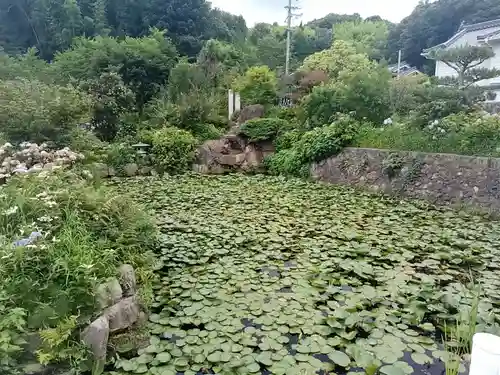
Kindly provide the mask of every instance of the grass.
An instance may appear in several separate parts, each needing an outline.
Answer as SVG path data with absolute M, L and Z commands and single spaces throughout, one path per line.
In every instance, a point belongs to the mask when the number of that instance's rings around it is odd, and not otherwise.
M 445 321 L 444 328 L 444 333 L 443 344 L 448 355 L 445 362 L 446 375 L 458 375 L 461 371 L 463 367 L 462 362 L 464 355 L 471 354 L 473 337 L 476 331 L 481 289 L 479 285 L 473 285 L 472 291 L 473 295 L 471 303 L 470 310 L 465 308 L 456 319 L 454 325 L 448 326 Z
M 42 178 L 32 175 L 13 178 L 0 189 L 0 256 L 2 263 L 0 270 L 0 303 L 5 309 L 20 308 L 26 315 L 26 323 L 19 327 L 18 336 L 24 328 L 29 332 L 39 331 L 44 343 L 36 354 L 42 363 L 61 362 L 79 363 L 85 356 L 79 344 L 79 329 L 95 317 L 96 309 L 95 291 L 98 285 L 109 277 L 115 276 L 119 265 L 126 263 L 132 264 L 136 270 L 139 283 L 143 286 L 139 294 L 151 302 L 151 251 L 155 244 L 155 227 L 148 215 L 134 202 L 107 186 L 94 186 L 69 171 Z M 29 237 L 34 232 L 42 234 L 37 240 L 22 246 L 13 246 L 13 242 Z M 0 334 L 4 334 L 3 326 L 8 327 L 0 313 Z

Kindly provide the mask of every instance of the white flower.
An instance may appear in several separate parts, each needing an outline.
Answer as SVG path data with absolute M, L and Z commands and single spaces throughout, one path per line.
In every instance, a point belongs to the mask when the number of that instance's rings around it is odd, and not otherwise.
M 393 124 L 393 120 L 390 118 L 388 118 L 384 120 L 383 124 L 386 125 L 391 125 Z
M 431 138 L 434 140 L 438 139 L 437 138 L 435 135 Z
M 439 120 L 434 120 L 432 124 L 434 125 L 438 125 L 439 124 Z
M 39 220 L 37 221 L 49 223 L 53 220 L 51 217 L 47 216 L 43 216 L 37 219 Z
M 18 206 L 14 206 L 12 207 L 11 207 L 5 211 L 4 212 L 5 215 L 9 216 L 15 214 L 18 210 Z
M 441 128 L 440 132 L 441 130 L 441 133 L 445 133 L 445 129 Z

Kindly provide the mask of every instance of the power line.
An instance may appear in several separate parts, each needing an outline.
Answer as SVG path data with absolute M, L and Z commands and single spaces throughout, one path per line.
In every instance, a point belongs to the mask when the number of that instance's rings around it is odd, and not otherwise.
M 289 74 L 290 66 L 291 44 L 291 29 L 292 19 L 295 17 L 299 17 L 303 15 L 301 14 L 294 13 L 294 11 L 299 10 L 300 10 L 300 8 L 296 6 L 292 6 L 292 0 L 288 0 L 288 5 L 284 7 L 287 9 L 287 20 L 286 18 L 287 26 L 287 33 L 286 54 L 285 75 L 288 76 Z

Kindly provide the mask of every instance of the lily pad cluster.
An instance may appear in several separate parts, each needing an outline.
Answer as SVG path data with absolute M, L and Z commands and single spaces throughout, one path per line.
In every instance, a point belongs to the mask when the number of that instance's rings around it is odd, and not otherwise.
M 115 373 L 163 375 L 182 373 L 252 374 L 379 373 L 389 375 L 420 373 L 425 369 L 442 364 L 449 355 L 441 345 L 443 327 L 471 309 L 473 296 L 471 280 L 483 287 L 478 317 L 480 330 L 499 332 L 498 318 L 500 311 L 500 224 L 481 217 L 433 207 L 421 202 L 394 200 L 366 194 L 350 189 L 271 177 L 225 176 L 183 176 L 129 180 L 119 187 L 129 191 L 155 211 L 162 233 L 160 282 L 156 287 L 156 298 L 149 325 L 150 343 L 134 358 L 117 360 Z

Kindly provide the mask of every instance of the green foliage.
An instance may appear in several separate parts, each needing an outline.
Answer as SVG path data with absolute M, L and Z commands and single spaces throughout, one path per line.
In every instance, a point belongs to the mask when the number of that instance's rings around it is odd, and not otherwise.
M 104 150 L 104 156 L 102 160 L 106 165 L 113 167 L 118 175 L 125 175 L 123 168 L 127 164 L 136 162 L 136 150 L 128 144 L 124 143 L 112 143 L 106 146 Z
M 397 150 L 462 154 L 467 155 L 492 156 L 496 157 L 500 156 L 500 121 L 498 117 L 476 113 L 459 113 L 437 120 L 426 127 L 422 129 L 411 124 L 400 124 L 382 128 L 370 127 L 364 127 L 354 141 L 354 146 L 363 147 Z
M 247 137 L 252 142 L 257 142 L 267 140 L 272 140 L 280 133 L 282 133 L 289 129 L 290 129 L 290 125 L 287 121 L 277 118 L 260 118 L 256 119 L 250 120 L 243 124 L 240 129 L 240 133 Z
M 332 81 L 335 81 L 339 79 L 341 75 L 363 71 L 372 67 L 373 65 L 365 54 L 357 52 L 355 46 L 345 41 L 339 40 L 334 42 L 331 48 L 314 54 L 306 58 L 301 68 L 302 71 L 309 72 L 320 70 L 326 72 Z
M 224 127 L 228 122 L 218 114 L 222 105 L 222 97 L 215 95 L 209 95 L 206 91 L 193 89 L 188 93 L 181 94 L 175 103 L 171 102 L 165 95 L 161 95 L 155 98 L 146 109 L 146 114 L 149 119 L 151 124 L 156 128 L 169 125 L 188 130 L 196 135 L 201 132 L 210 132 L 210 129 L 203 129 L 203 124 L 217 124 L 217 127 Z
M 205 124 L 199 123 L 201 124 L 196 124 L 191 127 L 191 131 L 193 135 L 197 138 L 197 140 L 201 143 L 208 140 L 213 140 L 221 138 L 225 134 L 225 129 L 221 128 L 214 124 L 210 123 L 203 123 Z
M 119 75 L 115 73 L 102 73 L 99 78 L 84 85 L 92 97 L 93 114 L 92 123 L 94 129 L 97 135 L 104 141 L 112 141 L 116 136 L 119 130 L 119 120 L 122 113 L 133 109 L 134 99 L 132 91 L 124 85 L 123 81 Z
M 152 151 L 154 166 L 161 172 L 174 173 L 178 173 L 186 171 L 190 168 L 193 160 L 197 144 L 196 138 L 188 131 L 172 127 L 166 127 L 156 131 L 152 135 Z
M 85 162 L 94 162 L 100 160 L 100 156 L 107 146 L 106 142 L 102 142 L 93 132 L 78 127 L 72 130 L 69 135 L 69 141 L 68 145 L 70 149 L 84 154 L 85 158 Z
M 203 0 L 169 0 L 165 1 L 147 0 L 120 3 L 112 0 L 87 0 L 73 1 L 36 0 L 14 4 L 9 0 L 1 0 L 0 5 L 0 44 L 11 54 L 23 52 L 34 46 L 38 49 L 44 59 L 50 60 L 57 51 L 61 51 L 69 47 L 74 37 L 83 36 L 91 37 L 111 35 L 117 37 L 129 36 L 138 37 L 147 34 L 150 29 L 155 27 L 167 31 L 182 54 L 194 57 L 200 50 L 204 41 L 213 38 L 230 42 L 241 42 L 245 39 L 247 28 L 244 18 L 216 9 L 211 9 L 210 4 Z
M 2 336 L 9 332 L 9 327 L 22 331 L 24 326 L 21 313 L 25 311 L 28 330 L 47 329 L 41 333 L 44 343 L 38 352 L 41 362 L 67 360 L 74 362 L 75 368 L 85 356 L 85 351 L 80 347 L 78 333 L 74 329 L 89 321 L 96 309 L 95 292 L 97 285 L 115 274 L 118 266 L 124 263 L 132 264 L 138 270 L 138 274 L 147 276 L 150 272 L 153 249 L 156 245 L 156 230 L 153 223 L 140 207 L 125 197 L 104 186 L 97 187 L 69 172 L 62 172 L 44 176 L 24 176 L 12 178 L 1 188 L 0 209 L 3 213 L 0 218 L 2 240 L 1 253 L 2 260 L 0 294 L 3 298 L 1 305 L 5 310 L 0 311 L 0 327 L 7 325 L 2 331 Z M 32 232 L 38 232 L 41 236 L 27 245 L 14 244 L 20 239 L 30 237 Z M 20 342 L 23 336 L 19 336 L 13 343 Z M 12 308 L 12 313 L 4 314 Z
M 51 76 L 50 65 L 45 61 L 39 58 L 36 49 L 32 48 L 28 49 L 26 53 L 21 55 L 9 56 L 3 53 L 0 47 L 0 79 L 5 80 L 11 80 L 19 78 L 24 78 L 32 80 L 35 79 L 40 80 L 44 82 L 51 81 Z
M 98 79 L 105 72 L 115 72 L 120 76 L 127 87 L 134 93 L 136 106 L 140 109 L 153 97 L 168 80 L 170 71 L 175 65 L 177 57 L 177 52 L 169 38 L 165 37 L 164 33 L 157 30 L 152 30 L 150 35 L 139 38 L 127 37 L 123 39 L 108 37 L 98 37 L 94 39 L 79 38 L 75 41 L 70 49 L 55 56 L 55 60 L 52 65 L 58 77 L 66 81 L 72 80 L 85 81 Z
M 1 130 L 9 140 L 16 142 L 29 141 L 39 142 L 54 141 L 59 144 L 68 144 L 70 132 L 80 124 L 90 121 L 90 101 L 88 96 L 71 86 L 62 86 L 48 85 L 38 81 L 32 81 L 21 79 L 13 81 L 0 81 L 0 116 Z
M 208 84 L 208 80 L 203 70 L 200 65 L 190 63 L 186 60 L 181 60 L 171 70 L 168 85 L 168 99 L 174 103 L 178 101 L 182 95 L 187 95 L 192 90 L 199 90 Z
M 472 104 L 477 101 L 477 92 L 472 88 L 465 90 L 461 90 L 451 87 L 428 85 L 420 88 L 416 93 L 417 97 L 415 101 L 416 106 L 410 113 L 411 122 L 415 126 L 420 127 L 424 127 L 428 125 L 432 122 L 453 114 L 469 110 Z
M 247 67 L 247 59 L 244 52 L 242 50 L 231 44 L 211 39 L 207 41 L 198 55 L 197 63 L 202 69 L 207 79 L 211 81 L 213 86 L 218 87 L 225 83 L 224 80 L 224 76 L 230 72 L 241 73 L 245 71 Z
M 417 110 L 421 103 L 419 99 L 424 91 L 426 90 L 426 86 L 431 85 L 428 81 L 428 77 L 424 75 L 419 75 L 417 76 L 404 76 L 397 79 L 392 79 L 390 82 L 390 86 L 389 90 L 390 94 L 391 110 L 392 114 L 404 115 L 408 115 L 410 111 Z
M 308 127 L 313 128 L 333 121 L 337 113 L 350 114 L 361 121 L 366 119 L 375 123 L 380 123 L 389 116 L 390 112 L 389 91 L 389 81 L 388 72 L 381 68 L 351 73 L 342 74 L 339 81 L 325 86 L 315 87 L 310 95 L 304 98 L 302 105 L 303 109 L 303 117 Z
M 359 22 L 348 22 L 339 24 L 334 27 L 334 36 L 335 40 L 342 40 L 348 42 L 353 45 L 358 53 L 362 53 L 368 55 L 370 59 L 380 60 L 386 55 L 387 39 L 389 30 L 388 23 L 384 21 L 365 21 Z
M 287 149 L 292 148 L 294 144 L 296 144 L 300 139 L 303 133 L 304 132 L 298 129 L 292 129 L 294 130 L 287 131 L 282 133 L 277 136 L 274 142 L 275 148 L 276 148 L 276 152 Z
M 78 326 L 77 315 L 71 315 L 59 321 L 55 328 L 47 328 L 40 331 L 40 336 L 42 340 L 42 345 L 36 352 L 39 363 L 43 365 L 47 365 L 51 363 L 70 363 L 72 367 L 78 369 L 87 358 L 86 348 L 79 342 L 77 333 L 75 333 Z
M 9 297 L 2 291 L 0 298 L 0 344 L 1 348 L 0 353 L 0 369 L 2 373 L 10 375 L 15 373 L 16 359 L 23 350 L 23 346 L 26 342 L 23 336 L 26 330 L 26 310 L 22 308 L 9 306 Z
M 473 46 L 467 45 L 446 49 L 435 48 L 427 52 L 427 57 L 434 60 L 442 62 L 454 70 L 457 74 L 457 78 L 447 77 L 447 84 L 454 83 L 461 88 L 468 87 L 479 81 L 496 77 L 500 75 L 500 70 L 495 68 L 490 69 L 486 68 L 477 68 L 487 60 L 495 56 L 495 54 L 491 46 L 487 45 L 483 46 Z
M 330 125 L 315 128 L 300 135 L 296 134 L 288 136 L 296 142 L 292 142 L 290 140 L 281 140 L 280 149 L 277 153 L 269 157 L 266 161 L 266 165 L 270 174 L 283 175 L 290 175 L 301 176 L 308 175 L 308 170 L 310 163 L 320 161 L 336 154 L 342 150 L 342 148 L 350 144 L 360 126 L 358 122 L 347 116 L 342 116 Z M 291 148 L 284 148 L 288 144 Z
M 239 78 L 234 82 L 233 87 L 236 91 L 240 93 L 242 100 L 245 105 L 254 104 L 270 105 L 273 104 L 276 98 L 277 90 L 277 79 L 275 73 L 270 70 L 267 66 L 258 66 L 248 69 L 243 77 Z

